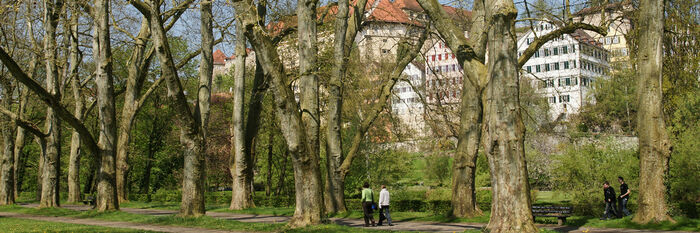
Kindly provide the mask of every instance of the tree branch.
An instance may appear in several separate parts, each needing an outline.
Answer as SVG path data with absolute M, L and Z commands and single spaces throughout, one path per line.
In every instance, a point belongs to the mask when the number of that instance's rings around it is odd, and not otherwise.
M 59 99 L 48 92 L 39 84 L 29 77 L 5 51 L 4 48 L 0 47 L 0 60 L 18 81 L 24 84 L 28 89 L 37 94 L 40 100 L 56 111 L 56 114 L 74 128 L 80 135 L 81 139 L 89 150 L 93 152 L 93 155 L 97 155 L 99 151 L 99 148 L 92 135 L 88 129 L 83 125 L 79 119 L 75 118 L 73 114 L 62 106 Z
M 342 177 L 344 178 L 349 171 L 353 160 L 359 150 L 361 142 L 369 128 L 385 108 L 391 96 L 391 92 L 395 84 L 401 77 L 405 68 L 418 54 L 429 34 L 429 27 L 426 26 L 416 45 L 411 45 L 405 40 L 400 41 L 397 56 L 397 62 L 389 77 L 391 77 L 389 81 L 384 83 L 381 89 L 381 93 L 378 101 L 373 103 L 367 116 L 361 122 L 358 130 L 354 136 L 347 154 L 339 168 Z
M 534 53 L 546 43 L 551 40 L 562 35 L 572 33 L 579 29 L 594 31 L 599 34 L 604 36 L 607 35 L 607 26 L 595 26 L 585 23 L 579 22 L 574 23 L 570 23 L 556 30 L 550 32 L 540 37 L 536 38 L 534 42 L 531 43 L 518 60 L 518 69 L 522 68 L 522 67 L 534 54 Z
M 33 123 L 20 118 L 15 114 L 7 109 L 1 106 L 0 107 L 0 112 L 10 118 L 18 125 L 25 129 L 36 136 L 39 137 L 43 138 L 48 136 L 47 134 L 43 132 Z

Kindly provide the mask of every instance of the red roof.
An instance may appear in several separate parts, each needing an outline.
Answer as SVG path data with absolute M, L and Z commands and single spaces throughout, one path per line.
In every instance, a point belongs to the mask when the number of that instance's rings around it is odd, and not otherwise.
M 394 4 L 388 0 L 368 0 L 367 3 L 372 5 L 376 4 L 375 1 L 380 1 L 374 9 L 365 9 L 372 12 L 367 18 L 367 21 L 390 22 L 395 23 L 416 24 L 419 25 L 419 22 L 411 21 L 408 16 L 399 8 Z
M 573 33 L 570 34 L 573 38 L 582 43 L 588 44 L 599 48 L 603 49 L 602 45 L 603 44 L 598 41 L 582 30 L 578 29 Z
M 223 65 L 225 64 L 225 60 L 227 59 L 226 55 L 220 50 L 217 49 L 213 54 L 213 62 L 214 64 Z

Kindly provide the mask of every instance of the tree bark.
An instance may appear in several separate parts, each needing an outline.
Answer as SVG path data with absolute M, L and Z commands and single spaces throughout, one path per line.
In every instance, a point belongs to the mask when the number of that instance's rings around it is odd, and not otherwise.
M 139 1 L 130 1 L 150 21 L 154 47 L 161 65 L 162 73 L 168 89 L 168 97 L 173 104 L 177 119 L 179 120 L 181 132 L 180 140 L 183 146 L 184 164 L 184 171 L 182 195 L 182 200 L 180 208 L 180 216 L 200 216 L 205 214 L 204 201 L 204 176 L 205 160 L 204 155 L 206 150 L 204 134 L 201 129 L 202 119 L 193 115 L 183 91 L 172 56 L 163 24 L 160 14 L 160 5 L 158 1 L 149 1 L 149 5 Z M 211 58 L 210 53 L 211 49 L 203 49 L 203 67 L 212 67 L 205 60 Z M 210 4 L 203 4 L 203 18 L 212 15 L 205 12 L 211 12 Z M 208 92 L 209 86 L 200 84 L 199 90 Z M 197 116 L 201 115 L 200 104 L 201 100 L 197 100 Z M 206 46 L 204 40 L 202 46 Z
M 59 195 L 60 159 L 61 122 L 53 108 L 48 107 L 46 113 L 46 128 L 49 135 L 46 142 L 46 151 L 44 158 L 42 176 L 42 186 L 41 193 L 40 208 L 51 207 L 59 207 Z M 45 30 L 44 42 L 44 46 L 46 70 L 46 86 L 48 93 L 55 98 L 60 99 L 59 87 L 60 85 L 57 66 L 56 27 L 58 23 L 58 15 L 62 7 L 62 1 L 45 1 L 45 12 L 44 16 L 45 20 L 44 26 Z
M 293 164 L 295 172 L 295 189 L 297 190 L 295 215 L 290 221 L 289 225 L 293 227 L 301 227 L 311 224 L 317 224 L 321 222 L 324 212 L 324 207 L 319 162 L 319 125 L 320 121 L 319 110 L 319 86 L 316 66 L 318 49 L 317 44 L 316 13 L 318 0 L 299 0 L 297 5 L 298 31 L 299 73 L 300 77 L 298 83 L 300 92 L 299 97 L 299 105 L 301 112 L 302 132 L 306 138 L 301 146 L 306 146 L 305 154 L 293 159 Z
M 2 124 L 0 127 L 0 133 L 2 134 L 3 142 L 3 147 L 2 156 L 0 159 L 0 205 L 11 205 L 15 203 L 14 184 L 14 152 L 15 132 L 16 125 L 15 121 L 8 116 L 1 117 Z M 7 109 L 11 109 L 14 86 L 9 81 L 3 78 L 3 97 L 0 104 Z
M 119 203 L 117 198 L 116 181 L 116 145 L 117 139 L 116 134 L 117 128 L 112 70 L 112 59 L 109 26 L 109 13 L 110 7 L 109 0 L 96 0 L 94 8 L 94 27 L 95 33 L 93 45 L 93 50 L 96 51 L 97 62 L 95 79 L 97 90 L 97 103 L 100 126 L 99 137 L 98 142 L 100 162 L 100 167 L 96 210 L 102 211 L 119 209 Z
M 664 32 L 664 0 L 640 0 L 639 17 L 638 61 L 637 70 L 638 84 L 637 93 L 639 104 L 637 126 L 639 141 L 640 175 L 638 210 L 633 220 L 640 223 L 658 222 L 668 220 L 672 220 L 667 213 L 668 209 L 665 196 L 666 188 L 663 178 L 667 175 L 671 150 L 671 144 L 665 126 L 663 111 L 662 75 L 663 57 L 662 43 Z
M 509 0 L 489 0 L 484 4 L 493 8 L 487 8 L 486 15 L 490 16 L 491 25 L 488 35 L 488 77 L 489 81 L 485 88 L 485 95 L 483 99 L 484 109 L 484 128 L 483 132 L 485 152 L 489 160 L 492 183 L 492 200 L 491 217 L 486 229 L 492 232 L 537 232 L 531 212 L 531 203 L 524 148 L 524 134 L 525 128 L 522 121 L 519 102 L 519 78 L 515 26 L 515 19 L 518 14 L 513 2 Z
M 234 68 L 233 107 L 232 124 L 232 155 L 230 166 L 230 170 L 232 178 L 232 197 L 229 209 L 236 210 L 245 209 L 254 207 L 253 196 L 250 187 L 253 182 L 253 169 L 252 157 L 246 154 L 246 148 L 245 140 L 247 132 L 244 131 L 244 97 L 245 75 L 246 71 L 245 62 L 247 55 L 246 46 L 245 29 L 239 21 L 236 26 L 236 40 Z M 249 118 L 248 121 L 254 120 Z
M 71 75 L 71 87 L 75 106 L 74 111 L 74 116 L 77 118 L 82 118 L 84 110 L 84 103 L 81 90 L 80 79 L 78 75 L 79 57 L 78 23 L 79 13 L 77 4 L 74 2 L 71 3 L 71 9 L 73 14 L 70 20 L 70 55 L 69 59 L 70 67 L 69 75 Z M 68 203 L 76 203 L 81 201 L 80 182 L 80 145 L 80 136 L 76 129 L 72 131 L 71 143 L 69 159 L 68 178 Z
M 234 6 L 237 11 L 236 18 L 241 21 L 246 29 L 246 35 L 253 47 L 264 70 L 270 77 L 270 88 L 274 97 L 274 105 L 281 130 L 292 158 L 295 173 L 296 203 L 295 213 L 290 221 L 289 225 L 293 227 L 300 227 L 311 225 L 320 224 L 323 217 L 323 201 L 318 159 L 318 153 L 314 153 L 314 144 L 307 141 L 307 130 L 303 129 L 306 125 L 302 121 L 301 111 L 295 100 L 294 94 L 288 86 L 287 78 L 275 46 L 269 36 L 258 22 L 258 13 L 250 0 L 233 1 Z M 314 12 L 316 3 L 310 1 L 308 5 L 302 2 L 299 6 L 305 8 L 299 16 L 300 24 L 315 23 Z M 307 35 L 307 29 L 302 29 L 305 33 L 300 33 L 305 40 L 309 40 L 313 35 Z M 302 101 L 304 106 L 310 105 L 308 101 Z M 303 65 L 302 71 L 309 67 Z M 305 44 L 301 40 L 299 44 Z M 308 60 L 300 63 L 308 63 Z M 315 61 L 315 54 L 311 54 L 314 58 Z
M 14 158 L 14 169 L 13 174 L 14 182 L 14 189 L 15 201 L 18 197 L 19 193 L 21 190 L 21 185 L 22 183 L 20 178 L 24 167 L 24 163 L 25 159 L 22 152 L 25 144 L 26 136 L 26 130 L 22 127 L 17 127 L 17 131 L 15 139 Z M 27 88 L 22 88 L 20 96 L 18 112 L 17 116 L 21 119 L 23 119 L 25 111 L 29 93 Z M 33 71 L 36 66 L 36 58 L 34 56 L 31 68 Z
M 343 180 L 338 179 L 341 177 L 338 169 L 342 162 L 341 113 L 342 115 L 342 83 L 347 65 L 347 58 L 345 54 L 346 47 L 345 42 L 348 23 L 349 4 L 347 0 L 339 0 L 335 25 L 334 50 L 334 65 L 328 88 L 328 98 L 326 142 L 326 170 L 327 172 L 325 186 L 325 208 L 328 213 L 344 212 L 347 211 L 344 200 L 344 185 Z
M 148 40 L 150 36 L 150 26 L 147 19 L 143 18 L 141 23 L 141 27 L 135 41 L 135 46 L 128 63 L 128 76 L 126 82 L 126 90 L 124 94 L 124 105 L 122 109 L 122 116 L 118 128 L 118 133 L 116 161 L 117 170 L 116 171 L 117 195 L 119 203 L 128 202 L 128 193 L 126 187 L 129 169 L 128 158 L 128 152 L 131 136 L 131 132 L 138 109 L 138 101 L 146 77 L 148 65 L 150 65 L 153 52 L 146 53 L 146 48 Z

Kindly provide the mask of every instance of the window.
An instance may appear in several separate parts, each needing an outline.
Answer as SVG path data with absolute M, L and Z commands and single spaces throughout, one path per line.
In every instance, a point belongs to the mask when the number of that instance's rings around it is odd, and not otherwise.
M 452 59 L 455 59 L 455 55 L 453 53 L 452 55 Z
M 445 60 L 449 59 L 449 57 L 448 53 L 446 53 L 444 54 Z
M 559 101 L 560 103 L 565 102 L 569 102 L 570 98 L 570 96 L 568 95 L 561 95 L 563 96 L 559 96 Z
M 610 37 L 606 37 L 605 40 L 605 44 L 612 44 L 612 38 Z
M 432 55 L 432 61 L 435 61 L 436 55 Z
M 567 77 L 565 79 L 565 86 L 571 86 L 571 78 Z
M 438 60 L 442 60 L 442 54 L 438 54 L 437 57 L 438 55 Z
M 547 88 L 548 87 L 554 87 L 554 81 L 555 80 L 552 79 L 548 80 Z
M 571 48 L 571 53 L 575 53 L 576 49 L 575 50 L 575 45 L 572 45 Z
M 545 64 L 545 72 L 548 71 L 550 71 L 550 64 Z
M 541 72 L 541 70 L 540 65 L 538 65 L 534 66 L 536 67 L 536 72 Z
M 528 73 L 531 73 L 532 72 L 531 67 L 532 66 L 527 66 L 526 69 Z
M 530 45 L 532 42 L 532 38 L 528 38 L 526 39 L 527 41 L 526 40 L 527 45 Z
M 628 49 L 626 48 L 622 48 L 621 51 L 621 55 L 624 56 L 628 56 Z
M 569 69 L 569 61 L 564 61 L 563 64 L 563 68 L 565 69 Z
M 553 48 L 553 55 L 558 55 L 559 54 L 558 51 L 558 47 L 554 47 L 556 48 Z
M 544 49 L 544 55 L 545 57 L 550 55 L 549 49 Z
M 552 103 L 556 103 L 556 97 L 554 96 L 550 97 L 549 98 L 549 102 Z
M 561 79 L 557 79 L 557 86 L 561 87 L 562 85 L 562 83 Z
M 613 37 L 612 43 L 615 44 L 621 43 L 620 42 L 620 37 L 618 36 L 614 36 L 616 37 Z
M 581 77 L 581 86 L 588 86 L 588 79 L 585 77 Z
M 572 77 L 573 83 L 573 85 L 578 85 L 578 77 Z
M 568 52 L 568 46 L 563 46 L 561 49 L 562 54 L 567 54 Z
M 536 58 L 538 58 L 540 55 L 539 50 L 537 51 L 535 51 L 534 56 Z
M 577 67 L 576 62 L 576 60 L 572 60 L 572 68 L 576 68 Z
M 558 63 L 553 63 L 554 66 L 554 70 L 559 70 L 559 63 L 557 62 Z
M 518 52 L 518 57 L 521 57 L 522 56 L 522 52 Z
M 383 39 L 382 42 L 387 42 L 388 40 L 387 39 Z

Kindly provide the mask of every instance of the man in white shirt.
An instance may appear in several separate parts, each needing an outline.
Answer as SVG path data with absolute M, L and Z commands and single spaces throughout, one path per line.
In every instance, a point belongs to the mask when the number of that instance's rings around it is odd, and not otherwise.
M 382 185 L 379 197 L 379 201 L 378 205 L 380 206 L 380 213 L 378 226 L 381 226 L 384 219 L 386 219 L 389 226 L 393 226 L 389 211 L 390 199 L 390 194 L 387 190 L 385 185 Z

